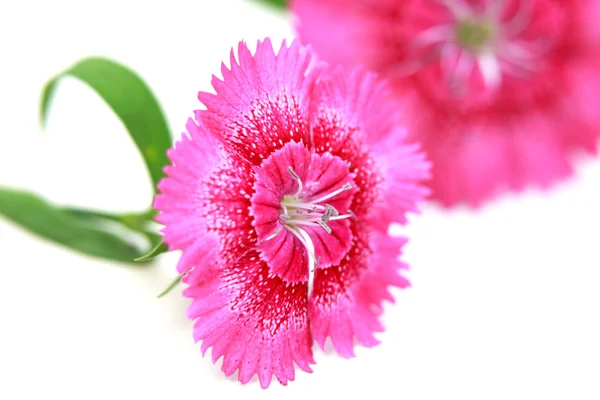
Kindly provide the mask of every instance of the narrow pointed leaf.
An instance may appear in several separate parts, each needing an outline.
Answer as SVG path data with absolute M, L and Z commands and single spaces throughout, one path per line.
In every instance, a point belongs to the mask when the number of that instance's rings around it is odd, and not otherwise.
M 268 4 L 276 8 L 281 9 L 285 9 L 287 8 L 287 4 L 289 0 L 255 0 L 257 1 Z
M 142 256 L 135 259 L 135 261 L 148 261 L 165 252 L 168 252 L 168 248 L 166 244 L 162 241 L 156 245 L 152 250 L 146 254 Z
M 41 115 L 42 126 L 45 126 L 48 116 L 49 105 L 61 77 L 70 76 L 77 78 L 94 89 L 122 121 L 142 155 L 155 187 L 163 175 L 162 169 L 168 162 L 166 151 L 171 145 L 171 137 L 165 117 L 155 97 L 149 88 L 139 76 L 128 68 L 113 61 L 102 58 L 87 58 L 77 63 L 47 83 L 42 94 Z
M 100 229 L 89 222 L 88 218 L 80 218 L 47 202 L 39 197 L 30 193 L 13 189 L 0 187 L 0 214 L 25 229 L 44 238 L 69 248 L 88 255 L 124 262 L 131 262 L 145 253 L 145 249 L 139 249 L 115 235 Z
M 164 296 L 174 289 L 180 282 L 181 284 L 181 280 L 187 273 L 186 271 L 178 276 L 177 277 L 166 289 L 157 296 L 157 298 L 160 298 Z

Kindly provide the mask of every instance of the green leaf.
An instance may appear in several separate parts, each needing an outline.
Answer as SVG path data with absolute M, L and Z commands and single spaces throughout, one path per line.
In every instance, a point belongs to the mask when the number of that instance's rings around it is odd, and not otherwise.
M 63 210 L 77 217 L 89 220 L 93 220 L 97 219 L 114 221 L 119 223 L 134 231 L 149 235 L 153 238 L 152 242 L 153 246 L 159 243 L 162 239 L 162 237 L 147 231 L 149 222 L 151 222 L 156 214 L 155 210 L 151 209 L 148 211 L 141 213 L 114 214 L 101 211 L 96 211 L 73 208 L 63 208 Z M 158 239 L 154 240 L 155 235 Z
M 102 58 L 87 58 L 77 63 L 48 82 L 45 87 L 42 94 L 41 115 L 42 126 L 45 126 L 48 116 L 49 105 L 57 86 L 58 81 L 65 76 L 71 76 L 79 79 L 94 89 L 122 121 L 142 155 L 153 182 L 155 191 L 156 186 L 163 175 L 162 169 L 169 162 L 165 152 L 171 145 L 171 137 L 167 123 L 159 104 L 149 88 L 139 76 L 128 68 L 113 61 Z
M 135 259 L 135 261 L 146 261 L 152 259 L 161 254 L 169 251 L 167 245 L 162 241 L 156 245 L 150 252 L 142 256 Z
M 44 200 L 30 193 L 22 191 L 0 187 L 0 213 L 17 224 L 33 233 L 59 244 L 88 255 L 124 262 L 130 262 L 144 255 L 145 251 L 139 249 L 115 235 L 94 226 L 87 217 L 79 217 L 65 210 L 55 207 Z
M 178 276 L 177 277 L 164 291 L 157 296 L 157 298 L 160 298 L 164 296 L 170 292 L 172 290 L 180 283 L 182 278 L 188 273 L 186 271 Z
M 288 0 L 256 0 L 268 4 L 276 8 L 281 9 L 286 9 L 287 7 Z

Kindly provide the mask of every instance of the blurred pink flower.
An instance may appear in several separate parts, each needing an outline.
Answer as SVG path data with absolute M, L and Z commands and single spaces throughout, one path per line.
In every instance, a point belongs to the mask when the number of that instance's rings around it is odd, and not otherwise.
M 354 340 L 368 347 L 378 343 L 372 334 L 383 329 L 378 319 L 383 300 L 393 301 L 387 286 L 407 287 L 408 281 L 398 273 L 407 266 L 397 259 L 405 239 L 386 235 L 391 222 L 405 223 L 405 216 L 427 192 L 419 183 L 428 176 L 429 165 L 415 145 L 406 145 L 404 132 L 386 86 L 372 75 L 356 70 L 347 76 L 314 62 L 312 51 L 294 42 L 289 48 L 284 44 L 276 55 L 269 39 L 258 43 L 254 57 L 243 42 L 238 46 L 238 62 L 231 51 L 231 69 L 222 64 L 223 80 L 213 77 L 214 94 L 201 92 L 198 99 L 206 106 L 187 122 L 187 132 L 169 153 L 172 164 L 165 169 L 168 176 L 160 183 L 155 206 L 161 213 L 156 219 L 164 225 L 164 239 L 171 249 L 184 250 L 177 270 L 186 272 L 184 295 L 193 299 L 187 315 L 196 320 L 193 337 L 202 343 L 202 353 L 212 347 L 213 363 L 223 356 L 222 370 L 229 376 L 238 370 L 238 379 L 245 384 L 257 373 L 262 387 L 269 387 L 273 374 L 283 385 L 294 379 L 294 362 L 304 371 L 311 372 L 313 338 L 322 348 L 328 336 L 339 355 L 353 357 Z
M 292 0 L 300 37 L 307 44 L 311 44 L 324 60 L 349 66 L 362 65 L 391 79 L 410 136 L 421 142 L 433 164 L 432 196 L 447 206 L 462 202 L 478 205 L 504 189 L 520 190 L 530 182 L 545 187 L 572 173 L 572 154 L 581 150 L 595 153 L 600 125 L 600 41 L 600 0 Z

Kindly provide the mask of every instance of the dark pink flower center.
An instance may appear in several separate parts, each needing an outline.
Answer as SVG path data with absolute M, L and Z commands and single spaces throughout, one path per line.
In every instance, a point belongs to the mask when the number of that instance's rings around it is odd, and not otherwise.
M 331 192 L 317 196 L 304 194 L 302 181 L 290 165 L 287 169 L 291 177 L 298 185 L 297 191 L 291 195 L 285 195 L 281 203 L 280 220 L 283 227 L 294 235 L 307 250 L 309 258 L 308 268 L 309 278 L 309 296 L 312 288 L 315 266 L 319 264 L 320 257 L 315 254 L 315 247 L 311 237 L 306 230 L 308 226 L 321 228 L 328 234 L 332 234 L 332 229 L 328 224 L 332 221 L 347 219 L 353 216 L 351 210 L 343 210 L 343 214 L 328 202 L 334 199 L 343 192 L 352 189 L 352 184 L 347 182 L 337 188 L 331 188 Z M 280 231 L 276 231 L 273 235 L 264 240 L 270 240 Z
M 303 144 L 291 143 L 280 150 L 275 152 L 258 168 L 254 195 L 251 200 L 254 223 L 257 233 L 262 257 L 266 260 L 271 272 L 289 282 L 308 281 L 310 294 L 315 268 L 325 268 L 338 263 L 347 253 L 351 245 L 350 221 L 353 214 L 349 209 L 355 189 L 352 173 L 350 174 L 348 164 L 339 158 L 328 154 L 317 154 L 310 152 Z
M 350 209 L 347 214 L 340 215 L 339 211 L 327 202 L 343 192 L 352 189 L 352 184 L 347 182 L 337 189 L 333 188 L 330 193 L 317 196 L 308 196 L 302 192 L 303 186 L 302 181 L 290 165 L 288 171 L 293 180 L 297 183 L 298 187 L 297 191 L 292 195 L 285 195 L 281 203 L 281 210 L 280 219 L 286 228 L 290 229 L 299 228 L 303 226 L 319 226 L 330 234 L 332 229 L 326 224 L 331 220 L 338 220 L 348 218 L 352 216 Z

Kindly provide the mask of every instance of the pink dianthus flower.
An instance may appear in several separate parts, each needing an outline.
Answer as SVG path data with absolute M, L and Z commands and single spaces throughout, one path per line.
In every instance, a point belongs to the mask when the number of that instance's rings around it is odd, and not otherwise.
M 348 66 L 361 65 L 386 77 L 392 82 L 396 99 L 401 105 L 407 129 L 412 138 L 421 142 L 433 165 L 431 186 L 433 198 L 448 206 L 463 202 L 478 205 L 503 190 L 520 190 L 530 183 L 547 187 L 559 179 L 571 175 L 573 154 L 581 151 L 596 152 L 600 121 L 598 94 L 600 88 L 600 0 L 292 0 L 291 5 L 297 17 L 299 34 L 304 42 L 313 46 L 318 55 L 327 61 Z
M 329 336 L 339 355 L 353 357 L 354 340 L 368 347 L 378 343 L 373 334 L 383 329 L 379 320 L 384 300 L 393 301 L 387 287 L 406 287 L 409 283 L 399 272 L 407 266 L 397 258 L 405 239 L 386 234 L 391 222 L 405 223 L 405 212 L 413 210 L 426 191 L 419 182 L 428 177 L 428 164 L 416 146 L 406 144 L 404 130 L 385 84 L 371 74 L 357 70 L 347 75 L 314 62 L 313 52 L 296 41 L 288 47 L 284 44 L 276 55 L 269 39 L 258 43 L 254 57 L 243 42 L 238 46 L 238 62 L 232 49 L 230 69 L 222 65 L 223 80 L 213 77 L 214 94 L 200 92 L 199 99 L 207 109 L 198 111 L 187 123 L 187 132 L 168 154 L 172 164 L 164 168 L 168 176 L 160 184 L 155 206 L 160 212 L 157 220 L 164 225 L 164 239 L 171 250 L 183 250 L 177 269 L 186 273 L 184 295 L 193 299 L 187 314 L 195 321 L 194 336 L 204 352 L 211 347 L 213 363 L 223 356 L 222 371 L 229 376 L 238 370 L 238 379 L 245 384 L 257 373 L 262 387 L 269 387 L 273 374 L 283 385 L 294 379 L 294 363 L 304 371 L 311 372 L 313 339 L 322 347 Z

